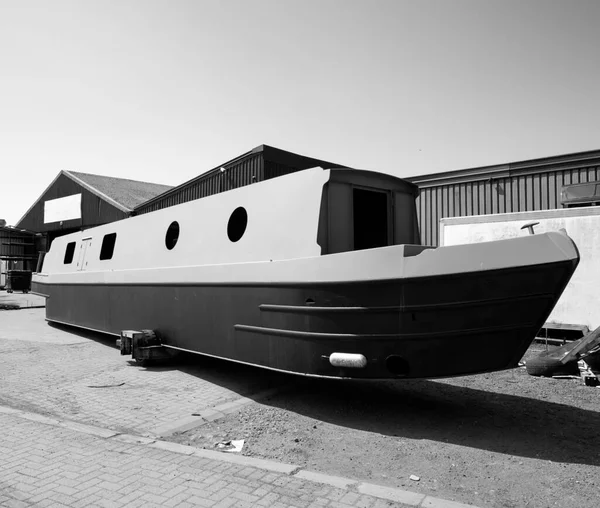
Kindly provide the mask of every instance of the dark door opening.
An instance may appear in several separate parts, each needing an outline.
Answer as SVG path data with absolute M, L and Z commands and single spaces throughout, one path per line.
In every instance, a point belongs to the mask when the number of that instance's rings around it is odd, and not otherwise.
M 389 245 L 388 238 L 388 193 L 355 188 L 353 190 L 353 204 L 354 250 L 359 250 L 380 247 Z

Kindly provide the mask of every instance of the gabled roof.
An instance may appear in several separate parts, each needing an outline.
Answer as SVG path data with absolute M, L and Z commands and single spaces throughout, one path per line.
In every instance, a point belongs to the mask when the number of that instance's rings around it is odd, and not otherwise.
M 63 171 L 65 174 L 86 187 L 91 191 L 103 198 L 108 197 L 127 211 L 131 211 L 138 205 L 172 188 L 171 186 L 120 178 L 97 175 L 71 171 Z
M 133 211 L 134 207 L 172 188 L 172 186 L 165 185 L 120 178 L 62 170 L 53 180 L 17 223 L 17 227 L 27 216 L 35 206 L 43 197 L 59 178 L 63 175 L 70 179 L 123 212 L 129 213 Z

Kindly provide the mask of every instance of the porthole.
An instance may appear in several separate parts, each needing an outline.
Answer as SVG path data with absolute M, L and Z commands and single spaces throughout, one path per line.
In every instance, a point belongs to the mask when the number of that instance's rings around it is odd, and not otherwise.
M 244 207 L 239 207 L 234 210 L 229 219 L 227 229 L 227 233 L 229 238 L 231 242 L 236 242 L 240 240 L 244 234 L 247 226 L 248 220 L 248 216 L 246 211 Z
M 177 221 L 173 221 L 169 226 L 166 233 L 165 240 L 165 245 L 168 250 L 172 250 L 177 243 L 180 231 L 179 225 Z

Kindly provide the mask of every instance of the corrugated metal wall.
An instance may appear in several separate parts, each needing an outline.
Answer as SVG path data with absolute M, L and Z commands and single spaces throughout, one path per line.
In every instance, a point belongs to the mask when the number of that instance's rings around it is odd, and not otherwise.
M 135 214 L 142 214 L 183 203 L 247 185 L 263 180 L 264 168 L 262 153 L 248 154 L 237 160 L 225 164 L 221 166 L 227 170 L 223 172 L 220 168 L 214 169 L 161 195 L 138 206 L 135 210 Z
M 232 160 L 158 196 L 142 204 L 135 208 L 136 215 L 154 211 L 240 187 L 315 166 L 329 167 L 340 166 L 335 164 L 295 154 L 264 145 L 262 145 Z M 225 172 L 221 171 L 221 167 L 225 168 Z
M 23 232 L 13 228 L 0 227 L 0 258 L 7 260 L 33 260 L 37 259 L 36 238 L 33 233 Z
M 420 194 L 417 200 L 417 211 L 419 219 L 422 244 L 439 245 L 439 222 L 441 218 L 501 213 L 543 210 L 561 208 L 561 191 L 563 186 L 600 180 L 600 151 L 581 153 L 494 166 L 421 176 L 407 179 L 419 186 Z

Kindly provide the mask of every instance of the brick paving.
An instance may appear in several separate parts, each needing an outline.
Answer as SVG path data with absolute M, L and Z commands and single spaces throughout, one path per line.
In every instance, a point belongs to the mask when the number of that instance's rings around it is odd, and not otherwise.
M 58 426 L 30 420 L 0 411 L 0 424 L 3 431 L 0 435 L 0 506 L 15 508 L 32 506 L 49 507 L 160 507 L 246 507 L 259 506 L 280 507 L 353 507 L 378 508 L 407 505 L 303 479 L 287 474 L 154 447 L 124 439 L 104 438 Z
M 0 506 L 14 508 L 33 506 L 70 507 L 197 507 L 356 507 L 373 508 L 415 506 L 434 508 L 469 508 L 463 505 L 419 494 L 304 470 L 297 466 L 215 451 L 197 449 L 159 440 L 157 436 L 194 425 L 194 418 L 210 419 L 238 409 L 263 394 L 293 386 L 290 376 L 212 360 L 147 369 L 131 364 L 128 357 L 121 357 L 112 339 L 92 333 L 48 326 L 44 319 L 44 308 L 0 312 L 0 485 Z
M 50 413 L 81 422 L 138 434 L 153 434 L 156 430 L 223 404 L 235 401 L 244 396 L 252 396 L 289 382 L 289 378 L 275 373 L 227 363 L 198 358 L 198 364 L 182 365 L 146 369 L 132 363 L 130 357 L 121 356 L 115 346 L 115 338 L 49 326 L 44 320 L 44 308 L 15 311 L 2 311 L 0 326 L 0 403 L 40 413 Z M 230 375 L 238 370 L 239 376 Z

